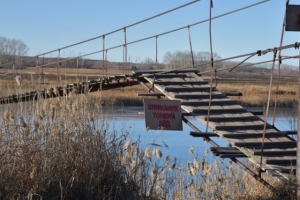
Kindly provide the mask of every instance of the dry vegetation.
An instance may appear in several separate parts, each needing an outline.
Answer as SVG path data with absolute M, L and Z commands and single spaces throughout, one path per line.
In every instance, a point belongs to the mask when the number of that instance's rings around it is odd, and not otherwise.
M 167 152 L 164 145 L 158 144 L 147 146 L 140 146 L 139 141 L 131 141 L 128 136 L 132 132 L 123 128 L 119 130 L 109 129 L 110 125 L 101 113 L 101 104 L 95 104 L 94 109 L 90 109 L 87 105 L 91 98 L 89 94 L 68 97 L 67 101 L 57 102 L 42 100 L 16 106 L 4 107 L 3 117 L 1 119 L 0 152 L 1 156 L 0 163 L 0 199 L 7 199 L 285 199 L 292 199 L 295 195 L 294 183 L 284 184 L 268 177 L 268 181 L 278 188 L 279 194 L 275 195 L 243 171 L 233 163 L 227 160 L 223 161 L 214 158 L 212 162 L 208 162 L 206 157 L 199 157 L 192 146 L 189 151 L 190 162 L 180 165 L 176 158 L 161 153 Z M 203 150 L 207 156 L 209 149 Z
M 216 158 L 199 157 L 191 146 L 189 153 L 190 162 L 181 164 L 172 155 L 163 155 L 162 151 L 167 152 L 164 145 L 159 144 L 148 146 L 141 146 L 138 141 L 131 141 L 129 137 L 130 131 L 123 128 L 119 130 L 109 129 L 110 125 L 101 113 L 103 105 L 142 105 L 141 99 L 137 97 L 137 92 L 146 92 L 141 86 L 130 87 L 71 96 L 57 99 L 44 100 L 2 106 L 2 113 L 0 135 L 0 199 L 250 199 L 296 199 L 295 194 L 296 188 L 292 177 L 289 182 L 280 182 L 270 177 L 265 177 L 276 189 L 278 193 L 273 193 L 250 176 L 229 160 L 220 161 Z M 223 91 L 238 91 L 243 92 L 242 102 L 249 105 L 265 105 L 267 89 L 267 84 L 244 84 L 220 83 L 217 88 Z M 0 80 L 1 96 L 37 89 L 45 86 L 50 87 L 63 82 L 49 77 L 46 82 L 31 75 L 19 85 L 17 80 Z M 279 88 L 284 97 L 293 98 L 295 87 L 288 84 Z M 74 75 L 62 81 L 76 81 L 76 76 Z M 209 150 L 203 150 L 207 156 Z M 121 74 L 117 70 L 115 74 Z M 90 76 L 97 72 L 93 71 Z M 256 101 L 255 96 L 259 97 Z

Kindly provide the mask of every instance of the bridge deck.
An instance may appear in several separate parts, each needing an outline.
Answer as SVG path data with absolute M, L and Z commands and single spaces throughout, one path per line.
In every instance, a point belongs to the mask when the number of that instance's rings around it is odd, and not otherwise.
M 222 157 L 248 157 L 254 165 L 259 166 L 260 160 L 264 121 L 244 108 L 235 101 L 230 99 L 224 94 L 213 88 L 212 95 L 212 101 L 210 111 L 210 117 L 207 119 L 210 89 L 209 83 L 193 72 L 176 72 L 164 74 L 152 75 L 147 72 L 135 72 L 133 73 L 143 75 L 145 79 L 168 98 L 174 100 L 181 100 L 182 109 L 189 113 L 199 121 L 206 125 L 209 118 L 209 127 L 217 135 L 223 138 L 231 144 L 236 151 L 230 153 L 229 149 L 216 153 Z M 291 172 L 295 173 L 296 153 L 296 141 L 288 136 L 288 132 L 281 132 L 267 123 L 267 127 L 264 142 L 264 152 L 262 169 L 274 175 L 282 176 L 287 179 Z

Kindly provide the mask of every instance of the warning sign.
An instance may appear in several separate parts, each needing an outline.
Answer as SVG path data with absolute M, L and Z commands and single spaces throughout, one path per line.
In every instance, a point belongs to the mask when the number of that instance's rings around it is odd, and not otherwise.
M 181 106 L 181 102 L 178 100 L 166 100 L 148 99 L 144 99 L 144 108 L 145 116 L 146 128 L 148 129 L 152 129 L 156 130 L 160 129 L 171 130 L 182 130 L 182 119 Z

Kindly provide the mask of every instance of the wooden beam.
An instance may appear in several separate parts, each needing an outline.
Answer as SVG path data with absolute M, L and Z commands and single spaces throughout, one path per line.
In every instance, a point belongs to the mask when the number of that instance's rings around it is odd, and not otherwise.
M 264 142 L 264 148 L 282 148 L 286 147 L 291 148 L 295 148 L 297 144 L 296 141 L 286 141 L 284 142 Z M 254 147 L 261 148 L 262 143 L 260 142 L 234 142 L 233 145 L 240 147 L 251 148 L 256 148 Z
M 203 85 L 208 84 L 208 81 L 159 81 L 156 80 L 155 79 L 154 84 L 165 85 L 185 85 L 183 84 L 188 85 Z M 153 84 L 153 83 L 154 82 L 150 83 Z
M 286 164 L 295 165 L 296 163 L 296 155 L 295 157 L 291 159 L 283 158 L 277 159 L 273 158 L 275 159 L 269 158 L 264 158 L 264 162 L 267 164 Z
M 224 94 L 227 96 L 242 96 L 242 93 L 238 92 L 225 92 Z
M 223 137 L 230 138 L 262 138 L 263 133 L 248 133 L 244 132 L 246 133 L 228 133 L 222 134 Z M 265 135 L 265 137 L 274 137 L 279 136 L 277 137 L 283 136 L 287 136 L 287 134 L 283 132 L 284 133 L 280 132 L 266 132 Z
M 255 116 L 234 116 L 226 117 L 228 116 L 224 117 L 217 117 L 211 116 L 210 118 L 209 116 L 209 121 L 218 121 L 220 122 L 231 121 L 246 120 L 244 121 L 249 120 L 254 120 L 261 119 Z M 208 117 L 205 117 L 205 121 L 207 121 Z
M 186 105 L 203 106 L 203 105 L 207 106 L 209 105 L 209 101 L 205 100 L 206 101 L 198 100 L 199 101 L 191 100 L 193 101 L 186 100 L 182 100 L 181 103 L 181 105 Z M 226 99 L 218 100 L 213 100 L 211 101 L 211 105 L 222 105 L 227 104 L 225 105 L 232 104 L 237 104 L 237 101 L 236 100 L 232 100 L 227 98 Z
M 164 94 L 160 93 L 138 93 L 138 96 L 157 96 L 155 97 L 159 96 L 158 97 L 166 96 Z
M 234 158 L 243 157 L 243 158 L 248 156 L 244 155 L 246 154 L 240 153 L 236 153 L 232 154 L 221 154 L 219 155 L 221 159 L 222 158 Z
M 209 98 L 210 96 L 210 94 L 196 94 L 191 93 L 187 94 L 171 94 L 169 95 L 175 98 L 187 99 L 190 98 L 200 98 L 198 99 Z M 213 92 L 212 97 L 213 98 L 225 97 L 225 95 L 221 93 L 215 94 Z
M 254 115 L 263 115 L 263 111 L 252 111 L 250 110 L 248 111 Z
M 290 149 L 291 150 L 285 149 L 278 150 L 270 149 L 266 149 L 263 151 L 263 155 L 265 156 L 272 155 L 278 155 L 283 156 L 281 155 L 288 156 L 296 156 L 297 152 L 297 151 L 295 148 L 294 150 Z M 250 150 L 250 152 L 254 155 L 259 155 L 260 157 L 261 153 L 261 150 Z
M 244 108 L 223 108 L 217 109 L 211 108 L 210 111 L 212 113 L 222 113 L 226 112 L 224 113 L 240 112 L 244 112 L 247 110 Z M 194 111 L 192 112 L 197 113 L 207 113 L 208 109 L 206 108 L 196 108 L 192 110 Z
M 237 129 L 242 130 L 257 129 L 263 129 L 264 125 L 265 124 L 254 124 L 250 125 L 235 125 L 217 126 L 214 128 L 217 130 L 233 130 Z
M 191 131 L 190 134 L 191 136 L 196 137 L 219 137 L 219 135 L 218 135 L 213 132 L 203 133 L 205 132 L 195 132 Z
M 177 87 L 171 86 L 173 87 L 169 86 L 167 87 L 165 87 L 165 91 L 170 92 L 177 92 L 184 91 L 189 92 L 187 91 L 194 92 L 205 91 L 209 91 L 210 89 L 210 87 L 187 87 L 181 86 Z M 212 89 L 215 90 L 215 88 Z

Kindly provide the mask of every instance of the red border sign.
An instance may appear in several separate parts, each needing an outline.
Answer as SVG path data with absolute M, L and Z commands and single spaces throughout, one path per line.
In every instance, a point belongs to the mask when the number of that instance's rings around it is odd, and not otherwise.
M 182 121 L 181 102 L 178 100 L 166 100 L 148 99 L 144 99 L 144 108 L 145 116 L 146 128 L 148 129 L 152 129 L 156 130 L 160 129 L 171 130 L 183 130 L 182 125 Z

